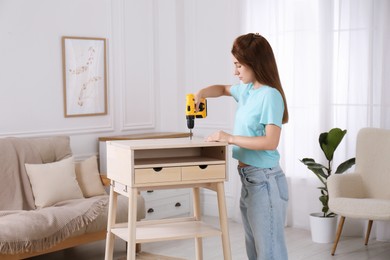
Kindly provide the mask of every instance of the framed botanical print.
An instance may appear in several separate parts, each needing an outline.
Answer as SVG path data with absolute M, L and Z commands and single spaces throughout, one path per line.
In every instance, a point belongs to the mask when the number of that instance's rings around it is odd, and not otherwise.
M 106 56 L 106 39 L 101 38 L 73 37 L 63 36 L 62 41 L 63 71 L 64 109 L 64 117 L 71 117 L 105 115 L 107 114 L 107 79 Z

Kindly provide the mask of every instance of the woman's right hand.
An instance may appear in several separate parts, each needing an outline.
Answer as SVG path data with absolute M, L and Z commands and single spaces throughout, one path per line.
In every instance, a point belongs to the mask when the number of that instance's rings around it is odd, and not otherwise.
M 202 98 L 204 98 L 202 95 L 202 89 L 200 90 L 194 94 L 194 99 L 196 112 L 200 111 L 199 110 L 199 105 L 201 101 Z

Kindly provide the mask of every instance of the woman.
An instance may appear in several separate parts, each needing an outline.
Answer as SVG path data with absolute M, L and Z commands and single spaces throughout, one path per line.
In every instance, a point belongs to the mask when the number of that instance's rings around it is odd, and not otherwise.
M 288 122 L 288 111 L 285 96 L 281 84 L 276 63 L 272 49 L 267 40 L 259 34 L 251 33 L 237 37 L 232 48 L 233 62 L 235 66 L 235 75 L 239 77 L 241 83 L 236 85 L 213 85 L 200 90 L 195 95 L 195 101 L 197 105 L 202 98 L 225 96 L 232 96 L 238 103 L 235 120 L 234 134 L 229 134 L 223 131 L 218 131 L 207 138 L 208 141 L 226 141 L 233 146 L 233 158 L 238 159 L 238 171 L 241 178 L 242 185 L 240 203 L 240 207 L 245 233 L 245 239 L 246 249 L 249 260 L 261 259 L 266 260 L 281 260 L 288 259 L 284 233 L 284 227 L 288 197 L 288 190 L 285 176 L 279 165 L 279 154 L 277 150 L 281 134 L 282 124 Z

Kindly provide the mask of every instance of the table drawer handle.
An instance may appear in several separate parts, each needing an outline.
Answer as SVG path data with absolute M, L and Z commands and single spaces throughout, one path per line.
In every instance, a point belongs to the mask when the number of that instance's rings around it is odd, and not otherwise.
M 147 212 L 148 213 L 153 213 L 154 211 L 154 209 L 153 208 L 149 208 Z
M 155 167 L 152 169 L 156 172 L 159 172 L 164 168 L 160 167 Z
M 181 203 L 179 202 L 178 201 L 175 205 L 175 207 L 181 207 Z
M 209 166 L 207 165 L 199 165 L 199 168 L 201 169 L 205 169 Z
M 153 193 L 155 191 L 153 190 L 147 190 L 147 193 Z

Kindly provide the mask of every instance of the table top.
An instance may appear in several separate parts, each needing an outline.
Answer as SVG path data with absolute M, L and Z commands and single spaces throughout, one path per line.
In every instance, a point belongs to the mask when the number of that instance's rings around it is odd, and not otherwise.
M 188 136 L 187 138 L 178 138 L 156 139 L 129 140 L 113 141 L 109 141 L 110 145 L 112 145 L 123 148 L 128 149 L 134 150 L 155 149 L 178 148 L 204 147 L 228 146 L 228 142 L 208 142 L 202 137 L 193 137 L 191 140 Z

